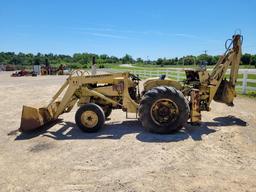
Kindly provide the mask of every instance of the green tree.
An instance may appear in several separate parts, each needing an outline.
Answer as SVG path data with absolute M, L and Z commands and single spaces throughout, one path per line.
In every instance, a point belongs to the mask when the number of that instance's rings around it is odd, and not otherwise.
M 136 62 L 139 63 L 143 63 L 144 62 L 142 58 L 137 58 Z
M 251 61 L 251 65 L 253 65 L 256 69 L 256 55 L 252 55 Z
M 126 54 L 122 59 L 122 63 L 125 64 L 134 63 L 134 61 L 131 55 Z
M 156 62 L 157 65 L 163 65 L 163 61 L 165 61 L 161 58 L 158 58 Z
M 45 58 L 45 66 L 49 66 L 50 64 L 48 58 Z
M 32 64 L 36 65 L 40 65 L 40 59 L 37 57 L 34 58 L 34 63 Z
M 241 63 L 244 65 L 250 65 L 251 61 L 251 55 L 247 53 L 243 54 L 245 55 L 242 55 L 241 59 Z

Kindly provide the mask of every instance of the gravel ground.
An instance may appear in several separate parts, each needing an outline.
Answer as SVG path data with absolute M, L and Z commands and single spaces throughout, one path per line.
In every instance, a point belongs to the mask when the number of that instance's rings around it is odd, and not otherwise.
M 22 104 L 31 105 L 39 103 L 47 103 L 66 78 L 65 76 L 23 77 L 10 77 L 10 73 L 0 72 L 0 154 L 0 191 L 50 191 L 54 192 L 63 191 L 166 191 L 187 191 L 191 192 L 216 191 L 256 191 L 256 100 L 243 97 L 238 97 L 235 101 L 235 107 L 231 108 L 219 103 L 212 102 L 212 112 L 203 112 L 203 123 L 199 126 L 187 126 L 177 133 L 170 135 L 158 135 L 145 132 L 137 120 L 133 119 L 131 113 L 131 119 L 125 120 L 125 114 L 118 110 L 112 112 L 111 118 L 100 132 L 91 134 L 82 133 L 76 126 L 74 122 L 74 116 L 76 109 L 69 113 L 62 115 L 60 121 L 49 129 L 29 134 L 11 132 L 19 128 Z

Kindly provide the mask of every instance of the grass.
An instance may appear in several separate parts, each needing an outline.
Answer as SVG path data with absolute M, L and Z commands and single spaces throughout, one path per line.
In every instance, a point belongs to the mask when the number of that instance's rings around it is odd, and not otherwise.
M 133 69 L 131 70 L 163 70 L 173 68 L 195 68 L 195 66 L 189 65 L 169 65 L 162 67 L 154 65 L 146 64 L 148 65 L 132 65 L 132 67 L 128 67 L 120 65 L 112 64 L 105 64 L 103 65 L 107 68 L 117 69 L 124 70 L 126 69 L 129 70 Z
M 248 91 L 247 96 L 251 97 L 256 99 L 256 91 Z
M 242 94 L 238 92 L 239 96 L 252 98 L 255 99 L 256 99 L 256 92 L 254 91 L 247 91 L 246 95 Z
M 149 69 L 160 69 L 177 68 L 196 68 L 199 66 L 197 65 L 165 65 L 162 67 L 158 65 L 148 64 L 136 63 L 138 64 L 132 64 L 133 67 L 131 68 L 138 69 L 142 69 L 140 68 Z M 240 65 L 240 68 L 243 69 L 255 69 L 256 67 L 251 65 Z M 121 65 L 122 66 L 115 64 L 111 64 L 114 65 L 110 67 L 119 68 L 129 68 L 129 69 L 132 67 L 125 67 Z M 208 65 L 207 68 L 210 69 L 214 67 L 214 65 Z M 107 63 L 106 65 L 108 65 Z
M 152 70 L 163 70 L 173 68 L 196 68 L 199 66 L 191 65 L 167 65 L 163 66 L 163 67 L 151 64 L 132 64 L 132 67 L 122 66 L 122 64 L 104 64 L 105 68 L 109 68 L 119 70 Z M 246 65 L 240 65 L 240 68 L 243 69 L 255 68 L 254 66 Z M 215 66 L 207 66 L 208 69 L 210 69 L 214 67 Z
M 191 65 L 171 65 L 162 67 L 150 64 L 136 64 L 132 65 L 133 67 L 122 66 L 121 64 L 104 64 L 104 67 L 110 69 L 126 71 L 131 71 L 131 72 L 135 71 L 135 73 L 142 72 L 143 74 L 145 70 L 148 77 L 150 73 L 155 76 L 159 76 L 158 71 L 167 70 L 168 70 L 168 76 L 173 79 L 177 79 L 177 73 L 175 70 L 171 70 L 171 68 L 194 68 L 197 66 Z M 238 79 L 242 80 L 237 82 L 237 85 L 242 86 L 242 84 L 243 74 L 238 74 Z M 248 79 L 256 80 L 256 74 L 248 74 Z M 252 87 L 256 87 L 256 83 L 252 82 L 247 82 L 247 86 Z M 180 73 L 179 76 L 180 80 L 184 80 L 185 78 L 185 73 Z M 247 91 L 248 93 L 251 97 L 255 97 L 255 91 Z M 240 65 L 240 68 L 252 68 L 252 66 L 246 65 Z M 78 64 L 74 64 L 81 68 L 85 66 Z M 214 66 L 207 66 L 208 69 L 210 69 Z M 26 68 L 32 68 L 32 66 L 26 66 Z M 241 92 L 241 88 L 237 88 L 238 91 Z M 90 68 L 90 65 L 87 65 L 88 69 Z M 226 77 L 229 78 L 229 76 L 227 73 Z M 142 79 L 147 77 L 144 77 L 141 75 Z M 55 67 L 60 65 L 52 65 L 55 66 Z M 73 65 L 69 64 L 67 64 L 71 66 Z
M 196 68 L 199 66 L 191 65 L 166 65 L 162 67 L 157 65 L 149 64 L 144 64 L 140 63 L 134 64 L 130 67 L 122 66 L 122 64 L 111 64 L 108 63 L 104 64 L 97 64 L 100 65 L 104 65 L 105 68 L 109 68 L 119 70 L 147 70 L 151 71 L 158 70 L 164 70 L 172 68 Z M 84 65 L 77 63 L 61 63 L 57 64 L 52 64 L 53 67 L 57 67 L 61 64 L 67 64 L 67 66 L 76 66 L 76 68 L 85 68 L 85 67 L 89 69 L 90 68 L 90 64 Z M 252 66 L 248 65 L 240 65 L 240 68 L 253 68 Z M 32 69 L 32 68 L 31 64 L 30 66 L 21 66 L 24 67 L 27 69 Z M 213 68 L 213 66 L 207 66 L 208 70 L 209 69 Z M 248 78 L 252 79 L 249 74 L 249 76 Z M 253 77 L 253 79 L 256 78 L 256 77 Z M 241 78 L 243 77 L 238 77 Z

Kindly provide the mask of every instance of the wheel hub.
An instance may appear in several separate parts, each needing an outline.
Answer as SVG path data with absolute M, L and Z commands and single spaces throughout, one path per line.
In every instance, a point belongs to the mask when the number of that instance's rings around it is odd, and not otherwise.
M 151 108 L 151 117 L 156 124 L 161 125 L 165 125 L 175 121 L 178 117 L 179 114 L 178 107 L 171 99 L 162 99 L 158 100 L 154 103 L 153 104 Z
M 166 106 L 164 105 L 160 105 L 157 112 L 158 112 L 159 115 L 165 117 L 163 116 L 167 116 L 170 112 L 170 109 Z
M 91 111 L 86 111 L 82 113 L 81 118 L 81 122 L 85 127 L 92 128 L 96 126 L 97 124 L 99 119 L 98 118 L 97 114 L 95 112 Z

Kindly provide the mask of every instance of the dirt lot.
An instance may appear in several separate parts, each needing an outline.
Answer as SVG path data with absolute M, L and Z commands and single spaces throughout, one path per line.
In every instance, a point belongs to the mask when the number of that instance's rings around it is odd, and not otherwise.
M 47 103 L 56 90 L 63 82 L 66 77 L 57 76 L 39 77 L 23 77 L 11 78 L 8 73 L 0 72 L 0 176 L 0 191 L 92 191 L 189 191 L 193 192 L 210 191 L 256 191 L 256 100 L 240 97 L 235 100 L 235 107 L 231 108 L 219 103 L 212 103 L 212 111 L 203 113 L 203 122 L 201 126 L 188 126 L 178 133 L 171 135 L 160 135 L 147 133 L 136 120 L 132 119 L 125 121 L 125 114 L 120 111 L 114 111 L 104 128 L 99 133 L 87 134 L 81 132 L 74 123 L 75 108 L 71 113 L 62 115 L 63 120 L 49 129 L 32 134 L 7 134 L 19 127 L 22 104 Z

